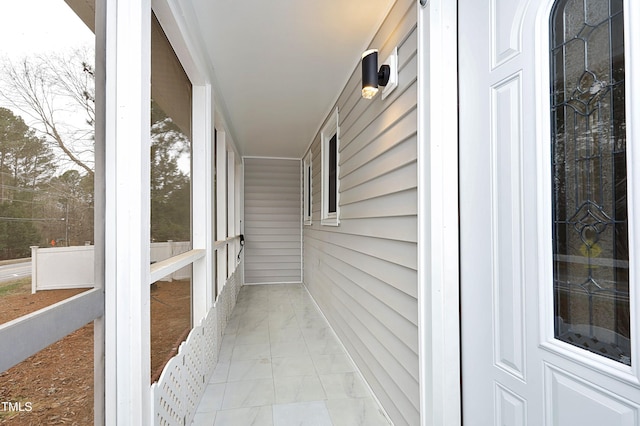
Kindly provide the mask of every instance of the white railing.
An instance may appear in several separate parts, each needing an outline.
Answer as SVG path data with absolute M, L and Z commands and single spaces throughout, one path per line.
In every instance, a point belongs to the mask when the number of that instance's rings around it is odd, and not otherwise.
M 157 242 L 151 243 L 150 260 L 152 264 L 162 261 L 191 250 L 191 242 L 188 241 L 184 242 L 175 242 L 170 240 L 166 242 Z M 189 265 L 180 269 L 166 276 L 155 279 L 151 282 L 160 281 L 167 281 L 187 279 L 191 277 L 191 269 Z

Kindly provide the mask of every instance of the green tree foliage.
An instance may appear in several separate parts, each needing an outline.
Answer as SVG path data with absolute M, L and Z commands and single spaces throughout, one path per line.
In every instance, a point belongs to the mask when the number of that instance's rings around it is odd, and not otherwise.
M 37 245 L 40 240 L 40 234 L 34 225 L 33 221 L 28 220 L 29 215 L 25 206 L 15 202 L 9 203 L 0 203 L 0 217 L 3 217 L 0 221 L 0 257 L 4 259 L 11 258 L 15 258 L 30 257 L 30 246 Z
M 51 210 L 46 214 L 60 218 L 60 222 L 53 222 L 49 233 L 51 238 L 69 245 L 83 245 L 85 241 L 93 242 L 94 208 L 94 197 L 93 176 L 72 169 L 65 172 L 61 175 L 52 178 L 48 184 L 46 193 L 49 200 L 46 204 Z
M 190 224 L 190 196 L 191 191 L 189 174 L 180 169 L 179 160 L 190 153 L 190 142 L 188 138 L 181 130 L 159 107 L 156 103 L 152 101 L 151 112 L 151 177 L 150 181 L 151 197 L 151 241 L 189 241 L 191 233 Z
M 30 252 L 29 246 L 39 243 L 40 233 L 38 229 L 38 219 L 33 217 L 37 212 L 37 192 L 51 177 L 55 172 L 56 168 L 53 155 L 43 139 L 36 137 L 34 131 L 27 126 L 22 119 L 5 108 L 0 108 L 0 258 L 7 258 L 28 256 Z

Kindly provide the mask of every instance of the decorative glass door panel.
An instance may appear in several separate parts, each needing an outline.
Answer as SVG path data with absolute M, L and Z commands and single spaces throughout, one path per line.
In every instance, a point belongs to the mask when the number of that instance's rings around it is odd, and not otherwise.
M 625 102 L 625 74 L 622 0 L 567 0 L 557 2 L 551 16 L 551 134 L 553 214 L 553 254 L 555 338 L 625 364 L 631 365 L 630 334 L 629 274 Z

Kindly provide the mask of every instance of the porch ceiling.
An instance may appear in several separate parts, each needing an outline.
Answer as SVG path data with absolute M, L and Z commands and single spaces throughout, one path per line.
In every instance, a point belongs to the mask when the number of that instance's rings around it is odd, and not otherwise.
M 330 110 L 391 6 L 396 0 L 323 0 L 319 1 L 279 0 L 249 2 L 233 0 L 193 0 L 192 5 L 197 21 L 197 26 L 208 51 L 217 82 L 217 96 L 223 106 L 229 130 L 243 155 L 254 156 L 301 157 Z

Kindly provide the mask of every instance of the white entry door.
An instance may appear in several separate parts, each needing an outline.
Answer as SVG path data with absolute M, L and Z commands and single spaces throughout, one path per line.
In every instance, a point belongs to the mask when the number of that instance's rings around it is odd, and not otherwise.
M 640 332 L 640 274 L 640 106 L 639 1 L 632 0 L 459 0 L 460 201 L 463 424 L 468 425 L 640 426 Z

